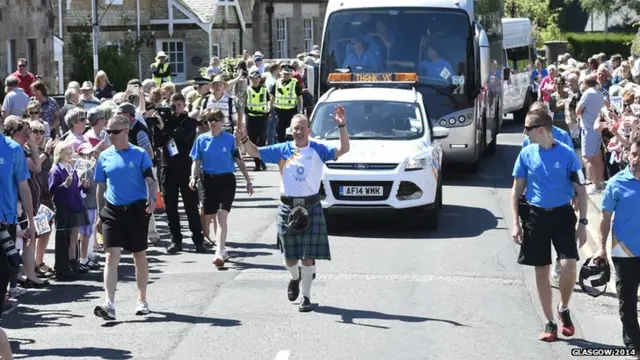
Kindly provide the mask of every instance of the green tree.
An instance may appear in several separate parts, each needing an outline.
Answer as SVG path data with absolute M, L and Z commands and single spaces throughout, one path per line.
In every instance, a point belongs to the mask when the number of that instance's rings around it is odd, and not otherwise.
M 110 82 L 118 90 L 124 90 L 127 86 L 128 81 L 138 77 L 137 63 L 139 54 L 141 47 L 145 42 L 144 38 L 137 39 L 136 34 L 128 30 L 126 34 L 120 42 L 118 47 L 110 46 L 101 47 L 99 51 L 99 67 L 108 74 Z
M 505 15 L 513 18 L 520 17 L 531 18 L 534 28 L 534 36 L 536 40 L 536 45 L 539 47 L 543 46 L 546 41 L 555 40 L 561 40 L 565 38 L 557 24 L 558 15 L 563 8 L 559 7 L 551 10 L 551 0 L 505 0 Z

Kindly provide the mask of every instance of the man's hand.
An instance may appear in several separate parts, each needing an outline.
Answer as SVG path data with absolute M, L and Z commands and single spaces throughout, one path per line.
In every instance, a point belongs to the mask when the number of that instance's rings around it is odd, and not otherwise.
M 344 126 L 346 123 L 346 112 L 345 108 L 341 105 L 336 105 L 335 108 L 335 113 L 331 115 L 337 126 Z
M 521 245 L 523 241 L 523 233 L 522 228 L 518 220 L 514 224 L 512 234 L 513 239 L 515 243 Z
M 146 210 L 147 213 L 150 214 L 154 214 L 155 210 L 155 199 L 151 198 L 150 198 L 147 205 Z
M 95 232 L 101 234 L 102 234 L 102 231 L 103 223 L 100 217 L 98 217 L 95 223 Z
M 197 186 L 196 188 L 197 182 L 197 178 L 195 176 L 191 176 L 190 178 L 189 185 L 190 189 L 194 191 L 197 191 Z
M 29 222 L 30 224 L 26 232 L 27 238 L 27 244 L 35 244 L 36 238 L 36 232 L 35 225 L 35 221 L 34 220 Z
M 586 227 L 584 224 L 579 224 L 579 225 L 576 231 L 576 239 L 578 243 L 579 248 L 582 248 L 586 242 L 587 238 Z
M 247 190 L 247 192 L 250 196 L 253 195 L 254 192 L 253 185 L 251 182 L 247 182 L 246 188 Z
M 594 263 L 602 261 L 608 262 L 608 258 L 606 250 L 604 247 L 600 247 L 595 253 L 592 258 L 592 259 Z

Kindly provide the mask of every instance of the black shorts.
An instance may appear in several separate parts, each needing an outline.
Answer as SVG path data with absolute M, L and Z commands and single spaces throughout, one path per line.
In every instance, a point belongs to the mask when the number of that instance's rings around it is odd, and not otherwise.
M 147 250 L 148 246 L 148 228 L 151 215 L 146 212 L 146 200 L 141 200 L 126 206 L 116 206 L 108 203 L 104 206 L 99 215 L 103 223 L 103 227 L 102 231 L 104 248 L 119 247 L 132 253 L 136 253 Z
M 4 309 L 4 300 L 7 292 L 7 288 L 9 284 L 11 272 L 11 269 L 4 250 L 0 246 L 0 299 L 3 303 L 0 303 L 0 320 Z M 15 243 L 17 236 L 17 226 L 14 224 L 10 224 L 8 230 L 9 234 Z
M 236 183 L 235 174 L 231 173 L 226 173 L 222 174 L 203 174 L 203 214 L 208 215 L 216 214 L 219 208 L 230 212 L 232 204 L 235 198 L 236 188 Z
M 544 266 L 552 264 L 552 255 L 551 244 L 555 249 L 558 259 L 572 259 L 579 260 L 578 249 L 576 237 L 576 230 L 577 218 L 571 205 L 569 204 L 563 206 L 551 209 L 545 209 L 529 205 L 523 217 L 523 239 L 518 260 L 518 264 L 534 266 Z

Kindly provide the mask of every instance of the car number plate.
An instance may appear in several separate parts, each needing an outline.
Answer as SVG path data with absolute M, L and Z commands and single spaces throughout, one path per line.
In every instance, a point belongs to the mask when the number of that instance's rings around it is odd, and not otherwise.
M 361 196 L 383 196 L 383 186 L 340 186 L 340 195 L 345 197 L 352 196 L 356 197 Z

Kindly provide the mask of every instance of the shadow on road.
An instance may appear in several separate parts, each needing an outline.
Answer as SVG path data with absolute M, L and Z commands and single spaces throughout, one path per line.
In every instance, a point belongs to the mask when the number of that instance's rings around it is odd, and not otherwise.
M 33 308 L 24 306 L 20 306 L 13 311 L 10 317 L 3 318 L 3 328 L 10 329 L 27 329 L 38 328 L 61 327 L 68 327 L 73 325 L 61 321 L 65 319 L 83 318 L 85 316 L 73 314 L 68 310 L 53 310 L 39 311 Z
M 282 265 L 265 264 L 249 263 L 234 260 L 230 260 L 228 263 L 233 265 L 233 270 L 240 270 L 257 269 L 269 271 L 282 271 L 287 269 Z
M 330 218 L 329 229 L 330 235 L 337 236 L 364 238 L 418 239 L 475 238 L 487 231 L 497 228 L 498 222 L 496 217 L 488 210 L 483 208 L 454 205 L 444 205 L 440 217 L 439 230 L 432 232 L 418 229 L 424 220 L 416 218 L 399 218 L 390 223 L 387 218 L 380 218 L 380 222 L 370 217 L 362 218 L 349 216 L 348 221 L 337 218 Z
M 383 329 L 389 329 L 390 327 L 386 326 L 354 323 L 354 319 L 369 319 L 406 322 L 413 323 L 417 323 L 429 321 L 433 321 L 445 323 L 455 326 L 468 326 L 451 320 L 413 316 L 388 314 L 375 311 L 362 310 L 338 308 L 337 307 L 329 306 L 316 305 L 313 310 L 313 312 L 331 315 L 337 315 L 341 317 L 341 323 L 350 324 Z
M 90 294 L 103 291 L 103 286 L 77 283 L 63 283 L 57 282 L 50 287 L 50 290 L 34 293 L 33 295 L 29 294 L 20 297 L 20 305 L 39 305 L 68 304 L 76 302 L 83 302 L 98 298 Z M 17 318 L 13 315 L 11 317 L 3 318 L 3 325 L 10 323 L 11 319 Z M 22 306 L 19 306 L 12 314 L 20 313 Z M 83 277 L 78 280 L 85 280 Z
M 192 325 L 197 324 L 210 324 L 211 326 L 226 327 L 233 327 L 242 325 L 241 321 L 232 319 L 213 318 L 209 317 L 188 315 L 169 312 L 151 312 L 148 316 L 136 320 L 128 321 L 112 321 L 104 323 L 101 327 L 113 327 L 121 324 L 134 323 L 167 323 L 171 322 L 188 324 Z
M 36 340 L 26 339 L 18 339 L 10 338 L 10 344 L 15 359 L 30 358 L 43 358 L 47 357 L 70 358 L 84 358 L 88 357 L 114 360 L 129 359 L 133 358 L 131 352 L 127 350 L 108 348 L 85 347 L 71 348 L 37 349 L 23 349 L 22 346 L 27 346 L 35 344 Z

